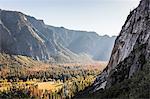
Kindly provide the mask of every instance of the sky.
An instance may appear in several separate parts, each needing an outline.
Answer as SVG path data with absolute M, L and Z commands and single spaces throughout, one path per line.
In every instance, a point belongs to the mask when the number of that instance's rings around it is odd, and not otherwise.
M 43 19 L 46 24 L 59 27 L 63 27 L 74 30 L 94 31 L 98 33 L 100 35 L 104 35 L 106 34 L 111 36 L 114 35 L 118 35 L 127 17 L 131 10 L 132 10 L 138 6 L 140 0 L 0 0 L 0 9 L 7 10 L 19 11 L 24 13 L 28 15 L 36 17 L 38 19 Z

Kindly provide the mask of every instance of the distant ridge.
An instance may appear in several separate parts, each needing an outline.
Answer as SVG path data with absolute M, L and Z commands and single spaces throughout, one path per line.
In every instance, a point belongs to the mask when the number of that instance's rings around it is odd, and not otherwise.
M 93 32 L 69 30 L 63 27 L 56 27 L 48 25 L 45 24 L 43 20 L 38 20 L 35 18 L 24 14 L 20 12 L 14 11 L 0 10 L 0 30 L 1 40 L 0 38 L 1 46 L 1 51 L 9 54 L 22 55 L 28 56 L 38 60 L 48 60 L 52 62 L 86 62 L 90 62 L 94 60 L 106 61 L 109 59 L 113 44 L 116 37 L 103 36 L 99 36 L 97 33 Z

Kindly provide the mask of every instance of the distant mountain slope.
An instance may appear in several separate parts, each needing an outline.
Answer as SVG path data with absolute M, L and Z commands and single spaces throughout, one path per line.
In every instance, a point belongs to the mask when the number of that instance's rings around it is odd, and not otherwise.
M 44 24 L 43 20 L 38 20 L 33 17 L 29 16 L 26 15 L 20 12 L 10 11 L 0 10 L 0 33 L 1 37 L 0 41 L 1 45 L 0 50 L 6 53 L 13 54 L 30 56 L 38 60 L 49 60 L 55 62 L 76 62 L 87 61 L 88 59 L 89 63 L 92 59 L 101 60 L 108 60 L 111 52 L 115 37 L 103 36 L 99 36 L 94 32 L 79 31 L 69 30 L 62 27 L 55 27 Z
M 149 99 L 150 97 L 150 45 L 150 0 L 141 0 L 139 6 L 130 13 L 120 33 L 115 42 L 115 43 L 111 56 L 110 60 L 108 65 L 101 74 L 99 74 L 93 85 L 88 89 L 84 92 L 82 94 L 83 97 L 90 97 L 95 98 L 99 97 L 101 99 L 111 98 L 128 99 Z M 78 95 L 79 98 L 82 95 Z

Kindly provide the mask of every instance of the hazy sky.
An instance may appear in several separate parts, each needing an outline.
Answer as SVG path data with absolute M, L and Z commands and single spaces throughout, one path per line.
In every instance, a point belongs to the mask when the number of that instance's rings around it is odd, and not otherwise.
M 101 35 L 107 34 L 110 35 L 116 35 L 120 32 L 121 28 L 125 21 L 129 12 L 133 9 L 138 5 L 140 0 L 0 0 L 0 7 L 1 9 L 14 10 L 20 11 L 28 15 L 34 16 L 35 17 L 39 19 L 43 19 L 45 23 L 51 25 L 60 27 L 61 26 L 71 29 L 75 30 L 79 30 L 94 31 Z

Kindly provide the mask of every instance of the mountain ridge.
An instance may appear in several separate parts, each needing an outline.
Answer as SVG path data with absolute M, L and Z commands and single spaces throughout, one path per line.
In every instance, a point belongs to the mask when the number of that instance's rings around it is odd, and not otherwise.
M 110 52 L 112 48 L 115 37 L 104 36 L 100 37 L 97 33 L 93 32 L 78 31 L 70 30 L 66 29 L 62 27 L 56 27 L 48 25 L 45 24 L 43 20 L 39 20 L 35 18 L 16 11 L 11 11 L 1 10 L 0 21 L 1 19 L 1 35 L 5 35 L 1 38 L 1 50 L 5 51 L 6 53 L 13 54 L 17 54 L 26 55 L 34 58 L 38 60 L 47 60 L 61 62 L 82 62 L 79 60 L 83 59 L 87 60 L 92 61 L 92 59 L 100 60 L 108 60 L 109 56 L 110 56 Z M 107 55 L 102 54 L 105 51 L 101 51 L 101 54 L 97 55 L 96 52 L 94 53 L 93 49 L 97 49 L 97 52 L 100 48 L 102 50 L 99 46 L 98 42 L 107 43 L 109 44 L 107 45 L 102 45 L 103 48 L 104 46 L 107 50 L 106 51 Z M 100 38 L 104 38 L 102 37 L 109 39 L 107 40 L 100 40 Z M 82 39 L 83 38 L 85 39 L 81 42 L 78 40 Z M 102 58 L 102 56 L 106 56 L 103 59 Z M 97 43 L 96 45 L 94 44 Z M 93 56 L 96 55 L 98 56 Z

